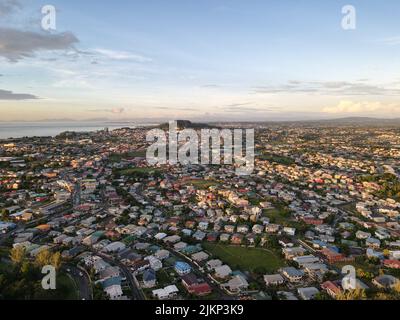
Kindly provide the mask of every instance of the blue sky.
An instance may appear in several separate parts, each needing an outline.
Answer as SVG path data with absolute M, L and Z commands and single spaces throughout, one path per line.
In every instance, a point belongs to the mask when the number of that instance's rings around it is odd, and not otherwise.
M 346 116 L 400 117 L 400 58 L 400 3 L 394 0 L 330 1 L 205 0 L 77 1 L 0 0 L 0 120 L 78 119 L 105 118 L 115 119 L 186 118 L 197 120 L 267 120 L 324 118 Z M 41 7 L 46 4 L 54 5 L 57 10 L 57 30 L 50 33 L 41 29 Z M 342 7 L 348 4 L 355 6 L 357 21 L 355 30 L 342 30 Z

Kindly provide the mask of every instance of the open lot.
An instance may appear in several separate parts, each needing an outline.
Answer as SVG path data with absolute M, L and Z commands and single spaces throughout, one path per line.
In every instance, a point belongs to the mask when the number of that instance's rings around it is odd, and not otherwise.
M 274 252 L 266 249 L 258 248 L 252 248 L 237 246 L 204 243 L 203 245 L 206 250 L 211 253 L 214 257 L 218 258 L 229 265 L 234 269 L 238 268 L 242 270 L 247 270 L 254 271 L 258 268 L 264 268 L 268 272 L 274 272 L 281 267 L 284 266 L 284 261 Z

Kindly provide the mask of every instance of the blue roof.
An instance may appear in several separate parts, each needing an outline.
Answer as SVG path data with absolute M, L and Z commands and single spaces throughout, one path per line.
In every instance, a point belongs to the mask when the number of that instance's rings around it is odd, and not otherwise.
M 180 271 L 184 271 L 191 270 L 191 268 L 189 264 L 185 262 L 184 262 L 179 261 L 175 263 L 175 268 Z
M 103 289 L 104 288 L 106 288 L 113 285 L 121 285 L 122 279 L 120 276 L 116 276 L 118 277 L 113 277 L 106 280 L 102 282 Z
M 154 270 L 152 269 L 147 269 L 143 274 L 143 281 L 151 281 L 156 280 L 156 274 Z
M 0 221 L 0 226 L 2 227 L 11 228 L 15 228 L 16 226 L 16 224 L 15 223 Z
M 333 251 L 339 253 L 339 251 L 340 251 L 338 247 L 334 246 L 329 246 L 328 248 Z
M 322 247 L 326 247 L 327 245 L 327 243 L 323 241 L 319 240 L 314 240 L 312 241 L 315 245 L 316 244 Z

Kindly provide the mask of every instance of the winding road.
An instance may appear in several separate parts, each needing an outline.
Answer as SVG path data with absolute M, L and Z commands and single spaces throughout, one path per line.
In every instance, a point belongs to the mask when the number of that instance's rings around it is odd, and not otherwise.
M 79 299 L 82 300 L 91 300 L 93 299 L 93 295 L 91 283 L 89 276 L 86 271 L 75 266 L 71 265 L 66 265 L 61 269 L 68 275 L 73 279 L 76 284 L 77 287 L 79 292 Z

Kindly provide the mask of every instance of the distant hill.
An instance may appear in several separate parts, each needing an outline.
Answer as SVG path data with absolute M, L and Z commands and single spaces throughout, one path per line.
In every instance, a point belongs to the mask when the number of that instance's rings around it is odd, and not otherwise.
M 299 120 L 283 121 L 279 121 L 241 122 L 237 122 L 236 125 L 240 124 L 245 125 L 255 125 L 253 124 L 266 125 L 276 126 L 283 125 L 306 126 L 363 126 L 386 127 L 390 126 L 393 127 L 400 127 L 400 118 L 386 119 L 367 117 L 346 117 L 344 118 L 329 119 L 309 120 Z
M 191 121 L 187 120 L 176 120 L 177 124 L 177 128 L 181 130 L 183 129 L 187 129 L 191 128 L 194 129 L 211 128 L 215 128 L 215 126 L 211 126 L 207 124 L 201 123 L 192 123 Z M 169 123 L 164 123 L 160 125 L 159 124 L 159 128 L 163 130 L 168 130 L 169 128 Z
M 347 118 L 342 118 L 323 120 L 314 121 L 312 122 L 324 123 L 322 124 L 343 125 L 372 125 L 383 126 L 388 125 L 399 126 L 400 124 L 400 118 L 386 119 L 375 118 L 367 117 L 345 117 Z

